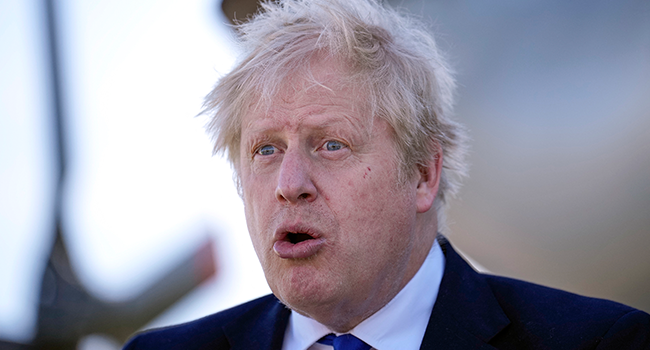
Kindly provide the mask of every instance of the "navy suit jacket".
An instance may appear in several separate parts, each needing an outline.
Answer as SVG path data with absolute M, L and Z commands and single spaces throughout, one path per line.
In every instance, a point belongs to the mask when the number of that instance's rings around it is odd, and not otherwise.
M 517 280 L 476 273 L 457 253 L 443 237 L 440 241 L 446 258 L 445 270 L 438 294 L 422 344 L 420 349 L 650 349 L 650 315 L 627 306 L 606 300 L 585 297 Z M 218 349 L 281 349 L 285 330 L 291 312 L 271 294 L 233 308 L 181 325 L 147 331 L 137 335 L 126 344 L 124 350 Z

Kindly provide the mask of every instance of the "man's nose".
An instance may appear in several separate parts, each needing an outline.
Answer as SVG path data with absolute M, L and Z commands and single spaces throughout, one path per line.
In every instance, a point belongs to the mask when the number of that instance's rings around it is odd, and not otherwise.
M 283 158 L 278 177 L 278 182 L 276 190 L 276 197 L 279 201 L 284 202 L 296 203 L 301 200 L 305 200 L 310 202 L 316 199 L 317 195 L 317 190 L 312 180 L 309 161 L 306 155 L 302 155 L 297 151 L 286 152 Z

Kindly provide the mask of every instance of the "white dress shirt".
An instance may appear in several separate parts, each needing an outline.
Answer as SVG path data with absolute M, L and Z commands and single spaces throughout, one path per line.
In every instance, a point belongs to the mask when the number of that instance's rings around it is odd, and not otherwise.
M 419 270 L 400 292 L 384 307 L 352 329 L 349 333 L 362 340 L 377 350 L 419 350 L 438 292 L 444 271 L 444 255 L 436 239 L 429 253 Z M 285 334 L 282 350 L 332 350 L 332 346 L 316 343 L 321 338 L 329 333 L 340 334 L 332 331 L 321 323 L 292 311 Z

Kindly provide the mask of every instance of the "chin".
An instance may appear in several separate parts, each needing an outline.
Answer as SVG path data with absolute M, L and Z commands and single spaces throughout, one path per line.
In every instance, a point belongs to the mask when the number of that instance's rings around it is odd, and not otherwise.
M 342 284 L 334 282 L 330 279 L 324 278 L 313 273 L 306 276 L 299 274 L 293 273 L 291 277 L 272 287 L 271 288 L 276 297 L 288 307 L 302 314 L 311 315 L 313 311 L 325 308 L 330 308 L 337 304 L 337 295 L 342 295 L 341 291 L 336 288 Z

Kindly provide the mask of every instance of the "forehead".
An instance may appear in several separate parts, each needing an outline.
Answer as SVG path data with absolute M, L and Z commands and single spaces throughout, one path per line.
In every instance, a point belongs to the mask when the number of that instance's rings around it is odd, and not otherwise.
M 347 69 L 335 60 L 322 60 L 313 62 L 304 69 L 286 77 L 274 94 L 265 99 L 261 99 L 244 114 L 242 125 L 242 131 L 254 132 L 262 129 L 285 128 L 289 122 L 294 126 L 316 124 L 331 126 L 347 123 L 366 125 L 372 120 L 367 105 L 366 95 L 362 88 L 353 83 L 346 75 Z

